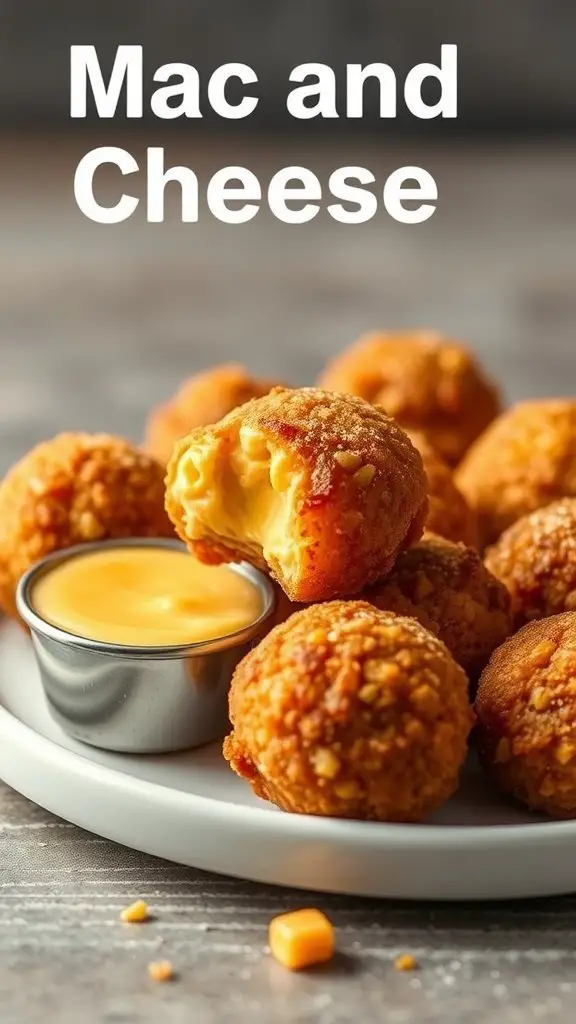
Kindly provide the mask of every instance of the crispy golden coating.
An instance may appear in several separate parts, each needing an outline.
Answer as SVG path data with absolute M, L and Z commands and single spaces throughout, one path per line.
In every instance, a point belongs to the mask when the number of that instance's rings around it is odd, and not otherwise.
M 230 695 L 230 714 L 233 730 L 224 743 L 224 755 L 236 772 L 250 782 L 256 794 L 291 812 L 388 821 L 419 821 L 428 815 L 455 792 L 472 720 L 465 675 L 442 643 L 414 620 L 380 611 L 362 600 L 308 606 L 271 631 L 242 661 L 234 673 Z
M 485 564 L 506 586 L 510 592 L 516 630 L 530 621 L 569 611 L 576 611 L 576 498 L 565 498 L 539 509 L 523 517 L 506 530 L 495 544 L 486 552 Z
M 479 751 L 483 765 L 500 788 L 535 809 L 560 818 L 576 818 L 576 613 L 565 613 L 526 625 L 494 653 L 480 680 L 476 703 Z
M 292 601 L 316 601 L 352 593 L 390 571 L 399 552 L 419 538 L 427 512 L 426 479 L 420 455 L 395 422 L 359 398 L 311 389 L 278 389 L 232 412 L 217 425 L 198 429 L 178 445 L 168 468 L 167 508 L 178 532 L 199 559 L 210 562 L 247 560 L 272 574 Z
M 446 462 L 436 451 L 422 432 L 407 430 L 408 436 L 421 455 L 428 480 L 428 491 L 429 509 L 426 525 L 426 530 L 456 542 L 461 542 L 471 547 L 478 546 L 478 533 L 475 513 L 470 508 L 455 483 L 452 471 Z
M 469 504 L 477 513 L 481 542 L 484 546 L 496 540 L 508 527 L 522 516 L 559 498 L 576 496 L 576 400 L 569 399 L 530 400 L 515 405 L 496 420 L 471 448 L 456 474 L 456 482 Z
M 263 396 L 279 383 L 252 377 L 244 367 L 238 364 L 224 364 L 202 372 L 187 379 L 171 399 L 151 411 L 146 426 L 144 446 L 150 454 L 164 464 L 168 463 L 176 443 L 197 427 L 216 423 L 230 411 L 254 398 Z
M 164 508 L 164 471 L 160 464 L 125 441 L 111 436 L 68 433 L 39 444 L 11 469 L 0 485 L 0 603 L 6 612 L 15 616 L 14 594 L 20 576 L 38 560 L 52 552 L 78 544 L 102 539 L 144 536 L 175 536 Z
M 484 374 L 479 364 L 467 348 L 434 332 L 421 330 L 392 333 L 371 333 L 362 337 L 331 362 L 320 377 L 319 385 L 323 388 L 355 394 L 374 404 L 380 404 L 403 426 L 424 431 L 436 449 L 451 466 L 458 463 L 466 450 L 499 412 L 500 400 L 496 387 Z
M 493 651 L 511 634 L 510 598 L 505 586 L 486 569 L 478 553 L 462 544 L 457 544 L 427 532 L 418 543 L 399 557 L 394 568 L 388 577 L 363 591 L 360 597 L 381 609 L 416 618 L 444 642 L 457 662 L 464 668 L 472 682 L 476 681 Z

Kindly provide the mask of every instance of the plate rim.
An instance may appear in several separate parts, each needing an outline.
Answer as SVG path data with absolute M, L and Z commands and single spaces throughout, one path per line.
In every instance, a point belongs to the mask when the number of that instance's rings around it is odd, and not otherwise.
M 347 846 L 391 847 L 398 848 L 429 846 L 436 853 L 447 850 L 488 847 L 493 851 L 530 841 L 531 848 L 546 847 L 555 841 L 576 840 L 576 819 L 488 825 L 458 825 L 372 822 L 270 811 L 269 807 L 238 804 L 231 801 L 170 787 L 163 783 L 140 778 L 92 760 L 88 756 L 66 747 L 37 731 L 0 705 L 0 741 L 10 735 L 9 742 L 19 741 L 20 748 L 34 746 L 34 757 L 59 763 L 60 769 L 73 770 L 76 775 L 90 774 L 95 781 L 109 785 L 121 779 L 120 786 L 148 797 L 161 791 L 163 799 L 184 809 L 195 806 L 220 819 L 233 817 L 244 825 L 274 833 L 277 838 L 292 837 L 299 832 L 309 840 L 311 828 L 318 842 L 335 842 Z M 0 777 L 4 776 L 0 756 Z

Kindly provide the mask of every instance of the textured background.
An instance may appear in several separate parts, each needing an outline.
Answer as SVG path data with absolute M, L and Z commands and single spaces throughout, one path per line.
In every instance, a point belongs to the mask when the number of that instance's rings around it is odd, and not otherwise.
M 93 43 L 104 61 L 120 43 L 143 44 L 149 73 L 165 61 L 187 61 L 208 73 L 222 62 L 240 60 L 254 67 L 264 86 L 258 114 L 251 121 L 257 126 L 282 123 L 288 71 L 298 63 L 318 60 L 342 69 L 346 62 L 386 61 L 402 74 L 414 63 L 438 59 L 441 42 L 459 44 L 460 132 L 495 126 L 507 132 L 528 127 L 570 127 L 574 124 L 576 101 L 573 43 L 576 33 L 576 5 L 565 0 L 433 0 L 266 0 L 98 0 L 52 0 L 0 0 L 0 115 L 21 125 L 24 120 L 66 120 L 68 108 L 69 45 Z M 413 130 L 422 135 L 424 124 L 411 122 Z M 383 129 L 377 121 L 372 126 L 380 135 Z
M 262 213 L 246 226 L 226 226 L 203 212 L 197 225 L 181 224 L 173 207 L 165 224 L 148 225 L 142 216 L 119 225 L 103 226 L 85 220 L 73 203 L 71 184 L 75 163 L 95 141 L 81 136 L 64 142 L 52 135 L 48 140 L 6 139 L 0 146 L 0 438 L 0 459 L 5 466 L 35 441 L 63 428 L 110 429 L 139 439 L 150 404 L 167 397 L 182 377 L 200 367 L 226 359 L 244 359 L 253 370 L 302 384 L 313 380 L 325 359 L 369 327 L 431 326 L 469 340 L 503 382 L 509 397 L 573 391 L 576 314 L 576 209 L 572 199 L 576 167 L 576 150 L 567 144 L 462 145 L 399 144 L 394 147 L 355 140 L 354 158 L 379 173 L 419 159 L 436 176 L 440 195 L 437 211 L 428 223 L 413 227 L 400 226 L 382 212 L 366 225 L 346 228 L 322 213 L 308 225 L 288 226 Z M 263 176 L 297 158 L 326 180 L 326 172 L 350 159 L 351 144 L 272 143 L 245 139 L 234 146 L 234 157 Z M 166 143 L 170 162 L 191 162 L 203 180 L 230 157 L 230 141 L 195 147 L 178 141 Z M 138 140 L 128 140 L 128 147 L 138 153 Z

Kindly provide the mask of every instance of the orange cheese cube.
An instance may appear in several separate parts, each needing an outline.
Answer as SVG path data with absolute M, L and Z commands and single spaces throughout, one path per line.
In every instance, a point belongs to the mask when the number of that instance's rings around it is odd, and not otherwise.
M 288 913 L 275 917 L 271 922 L 269 928 L 269 944 L 272 955 L 284 966 L 292 970 L 300 969 L 330 960 L 334 953 L 334 929 L 327 917 L 319 910 L 310 908 Z

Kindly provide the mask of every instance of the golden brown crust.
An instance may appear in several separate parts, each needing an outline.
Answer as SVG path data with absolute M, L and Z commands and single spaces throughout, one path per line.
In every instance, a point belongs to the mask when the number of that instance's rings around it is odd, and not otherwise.
M 252 377 L 243 365 L 231 363 L 210 368 L 185 380 L 171 399 L 152 410 L 146 424 L 144 447 L 150 454 L 164 464 L 168 463 L 176 443 L 197 427 L 216 423 L 230 411 L 254 398 L 263 396 L 280 383 Z
M 479 750 L 482 764 L 500 788 L 532 808 L 560 818 L 576 818 L 576 613 L 566 613 L 528 624 L 494 653 L 481 678 L 476 701 Z
M 164 509 L 164 471 L 160 464 L 125 441 L 111 436 L 68 433 L 39 444 L 11 469 L 0 485 L 0 603 L 8 614 L 15 615 L 14 594 L 19 577 L 34 563 L 49 553 L 81 543 L 103 539 L 142 536 L 174 537 L 174 531 Z
M 461 544 L 456 544 L 427 532 L 418 543 L 400 556 L 390 576 L 363 591 L 360 597 L 381 609 L 416 618 L 444 642 L 474 683 L 494 650 L 511 634 L 510 600 L 507 590 L 484 566 L 478 552 Z
M 244 558 L 271 572 L 291 600 L 300 602 L 327 599 L 356 592 L 390 570 L 399 552 L 420 538 L 427 510 L 426 478 L 420 456 L 398 424 L 359 398 L 311 389 L 279 389 L 234 411 L 213 427 L 200 428 L 178 445 L 168 468 L 167 508 L 180 536 L 203 561 L 237 560 Z M 268 458 L 268 490 L 280 496 L 284 516 L 283 537 L 289 549 L 287 560 L 271 547 L 266 558 L 266 537 L 251 537 L 248 521 L 241 530 L 238 508 L 249 501 L 235 469 L 246 440 L 256 444 L 263 467 Z M 212 524 L 214 497 L 234 494 L 235 509 L 229 509 L 237 534 L 226 536 Z M 270 462 L 275 458 L 282 459 L 281 472 L 273 474 Z
M 482 546 L 495 541 L 506 529 L 522 516 L 557 499 L 576 495 L 576 399 L 547 399 L 522 402 L 501 415 L 473 445 L 456 473 L 456 482 L 469 504 L 477 513 Z
M 426 530 L 456 542 L 461 542 L 470 547 L 478 547 L 478 534 L 476 517 L 455 484 L 453 473 L 447 463 L 436 451 L 424 434 L 420 431 L 406 430 L 410 439 L 421 455 L 428 480 L 428 491 L 429 509 L 426 524 Z
M 309 606 L 275 628 L 236 668 L 230 694 L 230 715 L 234 730 L 224 743 L 224 754 L 235 771 L 250 782 L 256 794 L 291 812 L 392 821 L 419 821 L 448 799 L 457 786 L 459 769 L 464 759 L 472 715 L 468 702 L 466 677 L 442 643 L 413 620 L 382 612 L 365 602 L 351 601 Z
M 530 621 L 576 609 L 576 498 L 566 498 L 539 509 L 520 519 L 505 531 L 493 547 L 488 549 L 485 560 L 487 566 L 507 587 L 511 595 L 515 625 L 517 629 Z
M 420 330 L 391 333 L 374 332 L 363 336 L 331 362 L 320 377 L 319 385 L 327 389 L 352 393 L 374 404 L 380 404 L 405 427 L 424 431 L 436 449 L 451 466 L 458 463 L 467 449 L 497 414 L 501 405 L 497 387 L 484 374 L 477 361 L 466 347 L 431 331 Z

